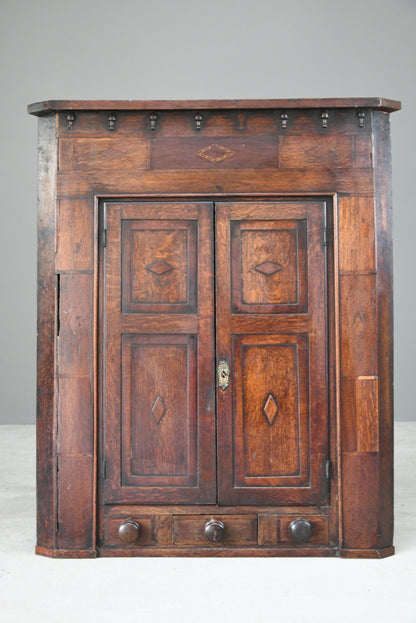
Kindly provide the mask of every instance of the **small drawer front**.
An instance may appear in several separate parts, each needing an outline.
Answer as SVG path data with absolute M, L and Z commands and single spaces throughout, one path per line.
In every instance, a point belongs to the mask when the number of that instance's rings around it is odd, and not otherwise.
M 122 541 L 119 536 L 119 530 L 122 523 L 128 520 L 124 518 L 106 519 L 104 526 L 104 542 L 112 546 L 123 547 L 135 547 L 147 546 L 156 544 L 155 531 L 155 517 L 149 516 L 141 516 L 133 518 L 139 525 L 139 534 L 136 542 L 127 543 Z
M 174 517 L 174 544 L 179 546 L 192 545 L 209 546 L 213 547 L 257 545 L 257 515 L 240 516 L 234 515 L 178 515 Z M 205 526 L 213 520 L 220 522 L 224 525 L 224 539 L 220 542 L 212 542 L 205 534 Z
M 290 516 L 280 517 L 280 544 L 291 545 L 299 545 L 303 546 L 314 545 L 324 545 L 328 543 L 329 536 L 328 535 L 328 517 L 324 516 L 305 516 L 305 519 L 310 523 L 312 531 L 311 536 L 304 542 L 298 543 L 291 533 L 290 527 L 293 521 L 304 516 L 298 515 L 296 516 Z

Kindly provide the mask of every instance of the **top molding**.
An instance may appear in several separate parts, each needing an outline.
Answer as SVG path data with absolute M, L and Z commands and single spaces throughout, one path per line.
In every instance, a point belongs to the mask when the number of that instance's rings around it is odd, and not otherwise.
M 293 109 L 328 108 L 371 108 L 390 113 L 401 109 L 401 102 L 382 98 L 321 98 L 317 99 L 253 99 L 219 100 L 51 100 L 29 104 L 27 113 L 39 116 L 51 114 L 60 111 L 129 111 L 152 110 L 197 110 L 228 109 L 232 110 L 245 109 Z

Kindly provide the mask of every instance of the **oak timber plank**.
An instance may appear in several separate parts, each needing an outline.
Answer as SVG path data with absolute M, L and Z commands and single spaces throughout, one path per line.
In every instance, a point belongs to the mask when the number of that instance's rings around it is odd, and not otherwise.
M 307 108 L 376 108 L 388 112 L 392 112 L 400 109 L 402 105 L 398 101 L 375 97 L 368 98 L 330 98 L 268 99 L 194 100 L 51 100 L 29 104 L 28 109 L 29 114 L 40 115 L 62 110 L 169 110 L 188 109 L 192 110 L 205 109 L 257 109 L 280 108 L 288 109 Z
M 55 340 L 55 317 L 56 301 L 54 268 L 57 149 L 55 134 L 55 118 L 50 117 L 39 120 L 38 129 L 38 167 L 39 171 L 38 182 L 38 284 L 37 307 L 37 493 L 37 547 L 55 548 L 56 495 L 55 436 L 54 394 Z

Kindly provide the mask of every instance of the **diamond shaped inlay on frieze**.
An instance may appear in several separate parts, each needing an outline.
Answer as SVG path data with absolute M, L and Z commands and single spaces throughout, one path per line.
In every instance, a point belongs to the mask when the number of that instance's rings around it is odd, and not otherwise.
M 157 275 L 161 275 L 170 272 L 175 268 L 166 262 L 162 261 L 156 261 L 156 262 L 149 264 L 145 267 L 146 270 L 152 273 Z
M 280 271 L 283 267 L 280 265 L 276 263 L 270 261 L 266 261 L 261 264 L 254 267 L 254 270 L 268 276 Z
M 219 144 L 213 144 L 206 147 L 197 153 L 198 156 L 207 160 L 211 162 L 218 162 L 231 157 L 236 153 Z
M 264 405 L 263 410 L 266 417 L 268 421 L 270 426 L 272 425 L 275 419 L 278 412 L 278 407 L 276 402 L 272 394 L 269 394 Z
M 159 396 L 157 396 L 152 407 L 151 411 L 154 418 L 158 425 L 164 416 L 166 411 L 166 408 L 162 398 Z

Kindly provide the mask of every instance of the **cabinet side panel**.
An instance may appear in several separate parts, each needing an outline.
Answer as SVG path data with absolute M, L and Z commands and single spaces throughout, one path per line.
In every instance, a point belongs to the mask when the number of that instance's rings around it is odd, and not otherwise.
M 383 549 L 391 547 L 393 534 L 392 409 L 392 252 L 391 229 L 391 173 L 389 127 L 388 115 L 384 113 L 373 113 L 373 138 L 374 168 L 372 172 L 374 188 L 373 210 L 368 199 L 344 197 L 341 203 L 340 240 L 345 242 L 341 266 L 341 363 L 342 385 L 342 434 L 343 547 L 349 550 Z M 351 222 L 354 232 L 354 245 L 363 251 L 368 244 L 367 253 L 354 256 L 348 249 L 348 238 Z M 375 272 L 371 267 L 375 259 Z M 375 254 L 371 249 L 374 243 Z
M 54 265 L 55 236 L 56 182 L 57 150 L 55 124 L 55 116 L 48 116 L 39 119 L 38 134 L 38 163 L 39 167 L 38 190 L 38 291 L 37 306 L 38 312 L 37 329 L 38 333 L 37 344 L 37 541 L 38 547 L 53 548 L 55 544 L 56 504 L 56 470 L 54 456 L 54 355 L 55 333 L 55 288 Z
M 377 276 L 378 318 L 380 338 L 378 342 L 379 406 L 379 430 L 380 446 L 379 465 L 380 491 L 379 510 L 380 516 L 379 547 L 386 547 L 392 545 L 393 533 L 393 297 L 392 268 L 392 203 L 391 180 L 390 123 L 389 114 L 374 111 L 373 115 L 374 135 L 376 234 L 377 256 Z

